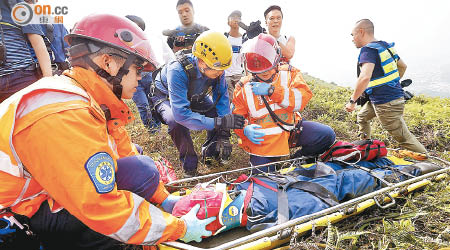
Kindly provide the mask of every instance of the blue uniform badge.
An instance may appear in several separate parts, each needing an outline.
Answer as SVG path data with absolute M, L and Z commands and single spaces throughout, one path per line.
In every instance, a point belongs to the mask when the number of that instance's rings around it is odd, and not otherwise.
M 113 190 L 115 182 L 115 166 L 113 158 L 109 154 L 105 152 L 98 152 L 90 157 L 85 164 L 85 168 L 87 171 L 89 176 L 95 187 L 97 192 L 101 194 L 109 192 Z

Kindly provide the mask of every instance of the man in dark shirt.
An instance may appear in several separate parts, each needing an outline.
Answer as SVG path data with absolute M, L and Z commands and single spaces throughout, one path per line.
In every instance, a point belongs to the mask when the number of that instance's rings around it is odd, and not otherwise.
M 359 127 L 359 131 L 362 139 L 370 138 L 371 133 L 370 122 L 376 115 L 384 128 L 397 140 L 401 147 L 415 152 L 426 153 L 425 148 L 409 131 L 403 118 L 405 104 L 404 93 L 400 84 L 400 79 L 404 74 L 407 67 L 403 60 L 397 55 L 394 48 L 394 44 L 376 40 L 374 36 L 374 27 L 372 22 L 367 19 L 363 19 L 357 22 L 352 32 L 353 40 L 356 47 L 361 49 L 358 61 L 358 77 L 355 89 L 349 101 L 345 107 L 346 111 L 350 112 L 355 111 L 356 101 L 365 91 L 369 98 L 369 102 L 365 103 L 358 113 L 357 120 Z
M 192 2 L 189 0 L 178 0 L 176 7 L 179 17 L 180 21 L 182 25 L 172 30 L 164 30 L 162 35 L 168 36 L 167 42 L 169 46 L 173 51 L 174 53 L 180 50 L 185 49 L 185 53 L 190 53 L 190 51 L 194 42 L 199 35 L 205 31 L 210 30 L 207 27 L 194 23 L 194 11 Z

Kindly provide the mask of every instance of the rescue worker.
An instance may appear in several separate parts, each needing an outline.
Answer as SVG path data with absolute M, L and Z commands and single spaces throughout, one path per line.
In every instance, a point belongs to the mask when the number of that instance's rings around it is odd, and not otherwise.
M 229 141 L 230 129 L 242 128 L 244 121 L 243 116 L 231 114 L 229 98 L 225 79 L 224 70 L 231 66 L 232 52 L 230 43 L 224 35 L 218 32 L 206 31 L 199 36 L 192 47 L 192 54 L 177 53 L 178 58 L 165 65 L 155 77 L 155 90 L 152 101 L 155 106 L 156 111 L 160 116 L 162 122 L 168 125 L 168 132 L 178 150 L 184 173 L 184 177 L 192 177 L 197 175 L 198 159 L 189 130 L 207 130 L 207 138 L 202 150 L 202 155 L 206 163 L 210 163 L 209 158 L 228 160 L 232 150 L 232 146 Z
M 368 19 L 362 19 L 356 23 L 352 31 L 353 42 L 357 48 L 361 48 L 360 54 L 358 58 L 358 77 L 355 89 L 348 102 L 345 107 L 346 111 L 351 112 L 355 110 L 357 99 L 365 92 L 368 96 L 370 101 L 366 102 L 358 113 L 357 118 L 361 139 L 367 139 L 371 137 L 371 126 L 370 122 L 374 117 L 378 118 L 383 128 L 387 130 L 400 145 L 402 147 L 409 150 L 420 153 L 428 153 L 425 148 L 408 129 L 403 116 L 405 105 L 404 92 L 400 83 L 400 79 L 405 73 L 407 66 L 403 60 L 399 57 L 395 50 L 394 43 L 389 43 L 377 40 L 374 36 L 374 24 Z
M 181 23 L 181 25 L 174 29 L 165 30 L 161 33 L 165 36 L 168 36 L 167 41 L 168 45 L 173 51 L 175 53 L 180 50 L 185 50 L 188 54 L 196 38 L 203 32 L 210 29 L 194 22 L 194 10 L 192 2 L 189 0 L 178 0 L 176 5 L 176 9 Z
M 29 219 L 30 230 L 37 234 L 45 249 L 118 249 L 123 243 L 151 245 L 179 239 L 186 241 L 200 241 L 202 236 L 212 235 L 204 227 L 214 219 L 199 220 L 196 216 L 198 206 L 180 219 L 169 214 L 178 198 L 168 194 L 159 178 L 159 174 L 151 158 L 139 154 L 137 147 L 132 144 L 124 126 L 133 119 L 132 113 L 122 99 L 130 99 L 135 91 L 142 70 L 151 71 L 158 66 L 147 38 L 138 26 L 126 18 L 105 14 L 94 14 L 84 18 L 76 24 L 66 39 L 70 46 L 71 63 L 73 67 L 62 75 L 44 78 L 10 97 L 0 104 L 0 184 L 0 213 L 23 215 Z M 159 203 L 166 213 L 157 208 Z
M 330 127 L 316 122 L 308 121 L 302 121 L 298 112 L 304 108 L 313 95 L 298 69 L 286 64 L 280 65 L 281 52 L 277 42 L 273 36 L 263 33 L 245 43 L 243 51 L 245 68 L 251 74 L 241 79 L 241 87 L 235 89 L 233 101 L 234 107 L 233 113 L 242 115 L 249 121 L 243 129 L 235 129 L 236 134 L 241 138 L 240 147 L 250 154 L 250 161 L 253 166 L 277 161 L 283 156 L 289 155 L 288 138 L 293 135 L 293 125 L 298 123 L 297 128 L 301 125 L 301 133 L 290 143 L 303 147 L 296 152 L 294 156 L 314 156 L 322 153 L 332 145 L 335 139 L 335 133 Z M 275 117 L 271 113 L 264 103 L 263 96 Z M 280 119 L 289 125 L 284 124 L 275 119 Z M 268 170 L 273 171 L 273 165 Z

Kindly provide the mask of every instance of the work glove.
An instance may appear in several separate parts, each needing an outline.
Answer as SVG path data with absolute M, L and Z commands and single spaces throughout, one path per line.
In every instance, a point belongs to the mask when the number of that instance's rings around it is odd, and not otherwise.
M 245 119 L 242 115 L 234 114 L 229 114 L 222 117 L 215 117 L 214 120 L 214 125 L 216 129 L 242 129 L 244 125 L 245 121 Z
M 252 92 L 256 95 L 269 95 L 269 90 L 272 85 L 264 82 L 250 82 L 250 84 L 252 87 Z
M 176 203 L 183 197 L 180 196 L 170 195 L 162 202 L 161 206 L 165 212 L 170 213 L 172 213 L 173 208 Z
M 262 141 L 264 141 L 264 139 L 260 137 L 266 136 L 265 135 L 265 133 L 261 131 L 257 130 L 262 127 L 261 126 L 256 124 L 252 124 L 247 126 L 244 128 L 244 134 L 252 143 L 257 144 L 261 144 Z
M 231 134 L 229 130 L 219 130 L 216 144 L 216 150 L 219 154 L 222 160 L 226 161 L 229 160 L 232 150 L 232 146 L 229 139 L 231 136 Z
M 183 219 L 186 224 L 187 229 L 185 234 L 180 240 L 185 241 L 183 242 L 187 243 L 191 241 L 201 242 L 202 238 L 202 236 L 208 237 L 212 235 L 212 231 L 206 230 L 206 226 L 215 220 L 216 220 L 216 217 L 212 217 L 202 220 L 198 219 L 197 217 L 197 213 L 200 207 L 200 204 L 197 204 L 185 215 L 180 218 Z

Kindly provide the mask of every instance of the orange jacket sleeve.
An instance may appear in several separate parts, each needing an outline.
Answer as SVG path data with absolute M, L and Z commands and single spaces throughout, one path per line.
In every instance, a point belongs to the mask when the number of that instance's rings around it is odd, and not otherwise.
M 246 120 L 247 119 L 249 118 L 248 107 L 245 97 L 244 89 L 245 88 L 241 87 L 238 89 L 236 88 L 234 93 L 234 97 L 232 101 L 233 103 L 234 108 L 232 111 L 233 114 L 238 114 L 244 116 Z M 245 136 L 243 132 L 243 129 L 235 129 L 234 131 L 241 139 Z
M 175 240 L 183 236 L 186 230 L 185 222 L 162 211 L 139 196 L 128 191 L 118 189 L 114 181 L 108 190 L 98 190 L 96 185 L 104 185 L 104 180 L 91 176 L 94 172 L 96 177 L 103 168 L 108 170 L 109 164 L 115 169 L 116 161 L 104 121 L 94 118 L 87 107 L 63 111 L 48 115 L 32 123 L 13 137 L 13 142 L 22 161 L 30 173 L 51 197 L 91 229 L 120 241 L 132 244 L 157 244 L 161 242 Z M 159 203 L 168 196 L 161 183 L 152 200 Z M 16 122 L 19 127 L 22 120 L 27 118 L 27 115 Z M 88 171 L 92 166 L 97 167 L 96 172 Z
M 271 99 L 287 110 L 293 112 L 299 111 L 303 110 L 306 105 L 312 97 L 312 93 L 302 76 L 301 72 L 299 70 L 292 68 L 291 71 L 287 71 L 291 80 L 288 84 L 288 89 L 280 84 L 275 85 L 274 93 L 272 94 Z

